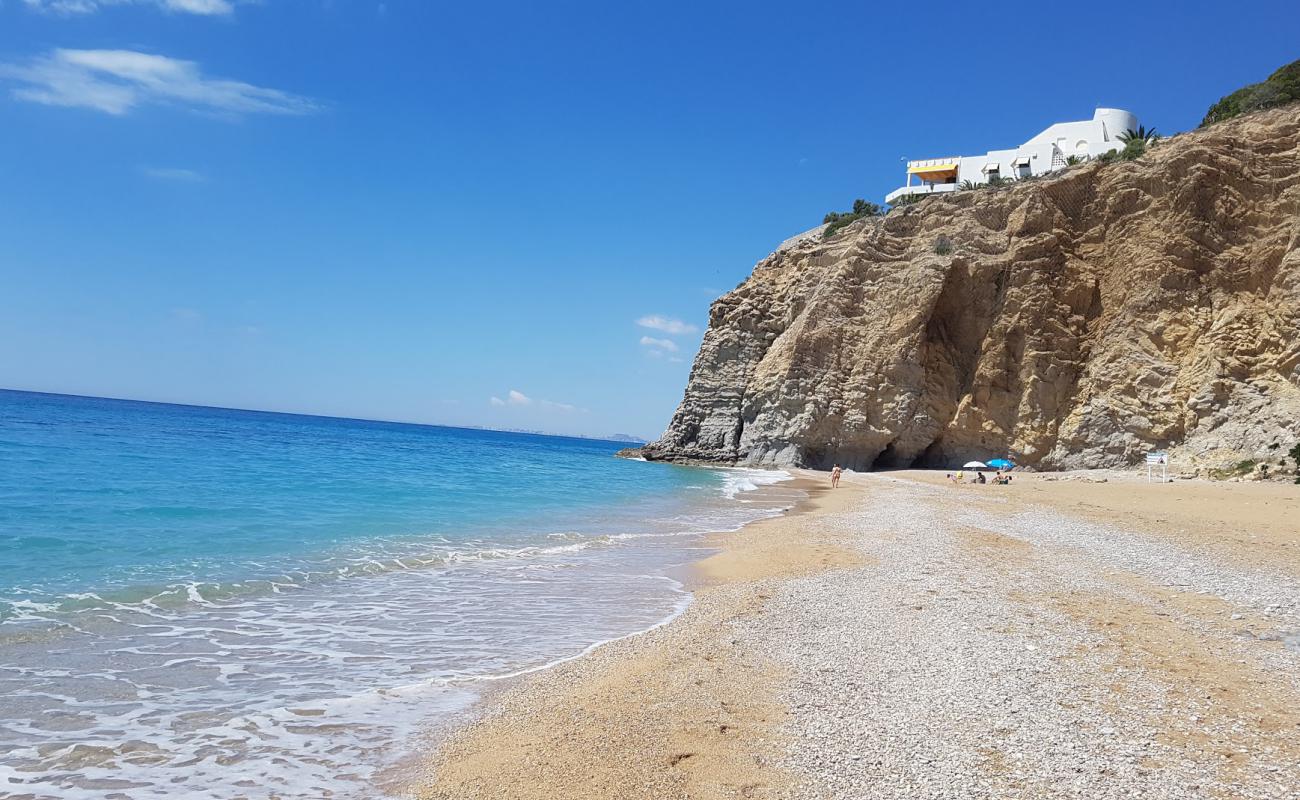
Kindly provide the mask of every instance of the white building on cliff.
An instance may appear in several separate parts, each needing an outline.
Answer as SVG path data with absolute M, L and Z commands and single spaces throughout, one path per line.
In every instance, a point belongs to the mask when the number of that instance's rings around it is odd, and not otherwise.
M 1016 178 L 1043 174 L 1065 167 L 1069 156 L 1091 157 L 1123 148 L 1124 143 L 1117 138 L 1127 130 L 1139 128 L 1138 118 L 1127 110 L 1098 108 L 1090 121 L 1055 123 L 1017 148 L 989 151 L 986 155 L 915 160 L 907 162 L 907 184 L 888 194 L 885 199 L 890 203 L 905 195 L 920 195 L 957 190 L 964 181 L 974 184 L 986 183 L 991 177 Z

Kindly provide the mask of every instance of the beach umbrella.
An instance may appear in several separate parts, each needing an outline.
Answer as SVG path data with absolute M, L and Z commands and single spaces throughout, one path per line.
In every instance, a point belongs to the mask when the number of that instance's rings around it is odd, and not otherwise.
M 970 461 L 963 465 L 963 469 L 987 469 L 990 467 L 983 462 L 977 461 Z
M 988 461 L 988 466 L 1000 470 L 1009 470 L 1014 468 L 1015 464 L 1009 460 L 1005 459 L 996 459 Z

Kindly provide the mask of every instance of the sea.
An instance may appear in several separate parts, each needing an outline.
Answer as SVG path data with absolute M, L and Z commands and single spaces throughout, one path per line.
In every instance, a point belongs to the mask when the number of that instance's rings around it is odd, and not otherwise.
M 614 457 L 620 442 L 8 391 L 0 391 L 0 798 L 123 800 L 151 798 L 374 798 L 400 795 L 405 769 L 438 730 L 469 712 L 487 687 L 669 621 L 689 604 L 684 570 L 708 552 L 704 533 L 728 531 L 787 509 L 799 496 L 780 471 L 686 467 Z

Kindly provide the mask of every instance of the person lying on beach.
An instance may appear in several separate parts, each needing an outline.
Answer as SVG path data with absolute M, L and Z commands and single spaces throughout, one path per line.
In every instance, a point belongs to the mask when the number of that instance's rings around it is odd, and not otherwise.
M 837 488 L 839 484 L 842 472 L 841 467 L 837 464 L 835 464 L 831 472 L 831 482 L 832 488 Z

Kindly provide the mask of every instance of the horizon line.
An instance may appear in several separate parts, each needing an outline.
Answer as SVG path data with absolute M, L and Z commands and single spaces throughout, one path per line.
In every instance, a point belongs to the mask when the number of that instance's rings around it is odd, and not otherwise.
M 104 400 L 191 408 L 325 419 L 453 429 L 458 430 L 479 431 L 559 438 L 564 438 L 624 444 L 629 444 L 628 440 L 581 434 L 567 434 L 521 429 L 494 428 L 485 426 L 453 425 L 448 424 L 351 416 L 340 416 L 329 414 L 249 408 L 143 399 L 136 398 L 78 394 L 74 393 L 0 387 L 0 392 L 6 392 L 81 399 Z M 635 436 L 635 442 L 646 443 L 652 440 Z

